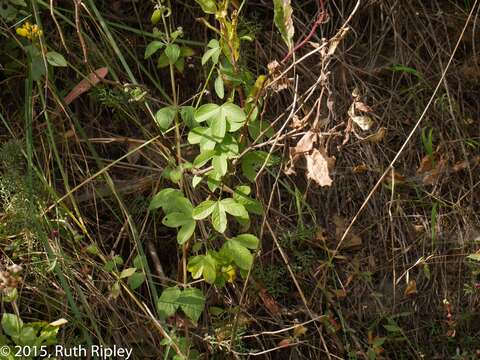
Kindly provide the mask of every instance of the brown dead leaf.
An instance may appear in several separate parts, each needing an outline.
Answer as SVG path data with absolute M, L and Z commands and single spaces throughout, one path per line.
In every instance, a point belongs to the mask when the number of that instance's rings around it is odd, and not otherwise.
M 346 290 L 342 289 L 337 289 L 336 291 L 335 289 L 335 294 L 336 298 L 340 300 L 341 299 L 343 299 L 347 297 L 347 293 Z
M 300 119 L 297 115 L 294 115 L 292 120 L 291 125 L 290 127 L 294 129 L 300 129 L 304 127 L 305 125 L 305 117 L 304 119 Z
M 405 176 L 394 170 L 393 175 L 393 180 L 392 177 L 392 173 L 391 171 L 388 175 L 387 174 L 383 180 L 385 182 L 391 184 L 392 184 L 393 181 L 396 184 L 401 184 L 405 183 L 407 178 Z
M 445 171 L 447 168 L 447 163 L 446 159 L 442 158 L 442 159 L 435 163 L 435 167 L 431 170 L 424 173 L 422 180 L 425 185 L 434 185 Z
M 271 87 L 275 92 L 279 92 L 287 88 L 291 82 L 290 79 L 286 78 L 285 76 L 280 78 L 281 74 L 281 70 L 279 62 L 275 60 L 266 65 L 272 78 L 275 79 L 273 83 L 271 83 Z
M 68 105 L 81 95 L 97 84 L 101 81 L 101 79 L 105 78 L 108 73 L 108 67 L 102 67 L 89 74 L 86 78 L 82 80 L 65 96 L 64 101 Z
M 417 170 L 417 174 L 423 174 L 433 169 L 433 166 L 432 157 L 428 155 L 427 155 L 423 157 Z
M 405 289 L 404 294 L 406 296 L 414 295 L 417 293 L 417 289 L 416 282 L 415 280 L 410 280 Z
M 291 346 L 289 345 L 293 342 L 292 341 L 290 338 L 286 338 L 282 340 L 278 343 L 278 347 L 280 347 L 281 348 Z
M 75 132 L 74 129 L 69 129 L 71 130 L 67 130 L 63 135 L 64 138 L 67 139 L 71 138 L 71 137 L 75 136 Z
M 364 173 L 368 171 L 369 171 L 369 169 L 367 165 L 363 163 L 359 165 L 358 165 L 353 168 L 353 173 L 355 174 L 359 174 Z
M 307 131 L 304 135 L 298 142 L 296 146 L 295 147 L 294 146 L 295 154 L 302 154 L 311 151 L 313 148 L 313 146 L 317 139 L 317 134 L 311 131 Z
M 455 173 L 465 170 L 468 166 L 469 162 L 466 160 L 462 161 L 460 161 L 455 163 L 452 167 L 452 171 Z
M 381 142 L 384 139 L 386 132 L 387 129 L 384 127 L 380 127 L 377 131 L 377 132 L 373 134 L 366 137 L 365 140 L 376 144 Z
M 369 106 L 364 103 L 360 101 L 355 101 L 354 103 L 355 109 L 361 111 L 361 112 L 370 113 L 374 111 L 369 107 Z
M 263 288 L 260 288 L 259 295 L 263 303 L 267 309 L 273 316 L 277 316 L 281 311 L 281 309 L 277 302 L 272 298 L 265 288 L 261 287 Z
M 354 249 L 362 246 L 362 242 L 361 236 L 356 235 L 353 231 L 350 231 L 342 243 L 341 246 L 342 249 Z M 340 241 L 348 225 L 346 220 L 342 216 L 334 215 L 333 221 L 336 227 L 335 232 L 336 237 L 337 241 Z
M 336 49 L 341 41 L 343 40 L 350 29 L 349 27 L 343 27 L 334 37 L 330 39 L 329 44 L 327 55 L 330 56 L 334 54 Z
M 318 242 L 325 243 L 327 240 L 327 232 L 324 227 L 318 226 L 315 238 Z
M 307 167 L 307 177 L 313 180 L 321 186 L 331 186 L 333 181 L 330 177 L 330 169 L 334 163 L 335 158 L 329 158 L 325 153 L 325 151 L 320 151 L 314 148 L 312 154 L 306 155 Z
M 452 167 L 452 172 L 456 173 L 464 170 L 468 168 L 469 166 L 469 164 L 472 168 L 477 165 L 480 164 L 480 156 L 476 156 L 473 160 L 474 161 L 465 160 L 456 162 Z
M 140 150 L 129 155 L 127 155 L 127 161 L 131 164 L 136 164 L 140 158 Z M 128 153 L 135 149 L 138 145 L 132 142 L 129 142 L 128 144 L 127 151 Z

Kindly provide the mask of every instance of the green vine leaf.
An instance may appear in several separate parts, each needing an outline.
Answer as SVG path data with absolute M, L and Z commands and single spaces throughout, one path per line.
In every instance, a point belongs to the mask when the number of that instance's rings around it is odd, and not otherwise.
M 195 113 L 195 120 L 199 123 L 215 118 L 219 114 L 220 110 L 220 106 L 216 104 L 205 104 L 201 106 L 200 106 Z
M 137 268 L 131 267 L 133 268 L 129 268 L 122 270 L 122 272 L 120 274 L 120 279 L 127 278 L 131 276 L 135 273 L 136 269 Z
M 193 218 L 196 220 L 200 220 L 204 219 L 210 215 L 214 210 L 214 208 L 216 204 L 216 202 L 212 200 L 206 200 L 198 205 L 198 206 L 194 208 L 193 213 Z
M 237 202 L 232 198 L 226 198 L 221 200 L 221 204 L 225 211 L 236 218 L 246 219 L 250 218 L 247 211 L 243 205 Z
M 255 178 L 257 174 L 257 172 L 266 161 L 266 166 L 271 166 L 277 163 L 277 159 L 271 155 L 264 151 L 254 151 L 248 153 L 243 157 L 241 161 L 241 165 L 242 171 L 245 177 L 252 182 L 255 182 Z
M 178 299 L 178 303 L 182 310 L 187 316 L 191 320 L 195 323 L 197 323 L 203 311 L 205 304 L 205 298 L 201 290 L 196 288 L 185 288 Z
M 241 234 L 231 239 L 231 241 L 233 241 L 249 249 L 250 249 L 254 250 L 258 248 L 259 244 L 259 239 L 255 236 L 251 234 Z
M 155 114 L 155 119 L 159 127 L 163 130 L 167 130 L 171 125 L 174 120 L 177 113 L 177 108 L 173 106 L 168 106 L 157 111 L 156 116 Z
M 198 279 L 203 276 L 203 277 L 207 283 L 213 284 L 216 280 L 217 264 L 216 260 L 209 254 L 204 255 L 200 255 L 196 256 L 190 258 L 187 269 L 192 275 L 193 279 Z
M 204 151 L 203 151 L 195 158 L 193 162 L 194 166 L 199 168 L 203 166 L 204 165 L 217 154 L 217 151 L 213 150 L 206 150 Z
M 224 83 L 223 79 L 221 75 L 218 75 L 215 81 L 214 85 L 215 91 L 217 95 L 220 99 L 223 99 L 225 95 Z
M 153 210 L 161 207 L 166 214 L 162 220 L 162 224 L 168 227 L 180 228 L 177 234 L 177 241 L 179 244 L 183 244 L 191 238 L 196 228 L 196 222 L 193 216 L 193 207 L 191 203 L 179 190 L 169 188 L 161 191 L 152 198 L 149 209 Z
M 168 59 L 170 64 L 175 64 L 179 58 L 181 53 L 181 51 L 180 47 L 176 44 L 168 44 L 165 49 L 165 52 L 164 52 Z
M 166 288 L 162 293 L 160 297 L 157 302 L 157 308 L 159 313 L 159 317 L 163 320 L 175 314 L 180 305 L 178 301 L 181 295 L 181 290 L 176 286 L 174 287 Z
M 133 274 L 128 278 L 128 284 L 131 289 L 134 290 L 138 288 L 144 283 L 146 279 L 146 275 L 142 272 L 137 272 Z
M 221 252 L 223 254 L 233 261 L 240 269 L 245 270 L 249 270 L 253 262 L 253 256 L 248 248 L 233 239 L 229 239 L 223 246 Z
M 22 328 L 23 328 L 23 322 L 17 315 L 9 313 L 3 313 L 1 322 L 2 328 L 5 334 L 9 335 L 11 337 L 16 337 L 20 336 Z
M 171 209 L 172 201 L 175 202 L 176 198 L 183 197 L 183 195 L 181 191 L 177 189 L 168 188 L 162 190 L 153 197 L 151 201 L 149 206 L 149 210 L 153 210 L 157 209 L 161 207 L 166 213 L 171 212 L 166 209 Z
M 227 220 L 226 213 L 225 209 L 221 203 L 222 202 L 216 202 L 212 213 L 212 224 L 215 230 L 221 233 L 224 233 L 227 227 Z
M 182 120 L 188 128 L 193 129 L 197 127 L 198 127 L 198 124 L 195 120 L 194 113 L 195 115 L 195 108 L 191 106 L 182 106 L 180 110 L 180 115 Z
M 218 64 L 220 53 L 221 55 L 221 49 L 220 44 L 217 39 L 212 39 L 207 45 L 209 49 L 204 54 L 202 58 L 202 66 L 206 64 L 210 58 L 214 64 Z
M 217 11 L 217 6 L 215 1 L 213 0 L 195 0 L 201 7 L 204 12 L 208 14 L 215 14 Z
M 228 155 L 224 153 L 220 153 L 220 154 L 213 157 L 212 161 L 212 165 L 216 172 L 222 176 L 225 176 L 228 170 L 227 156 Z
M 226 133 L 227 129 L 227 124 L 224 117 L 222 116 L 223 111 L 221 111 L 219 116 L 214 117 L 210 125 L 212 136 L 216 142 L 221 142 L 223 139 Z
M 246 185 L 243 185 L 236 187 L 233 196 L 234 199 L 245 207 L 249 213 L 252 213 L 258 215 L 263 215 L 263 206 L 259 201 L 252 198 L 248 196 L 251 192 L 250 187 Z
M 145 51 L 144 58 L 145 59 L 149 58 L 150 57 L 165 45 L 163 42 L 159 41 L 153 41 L 149 43 Z
M 199 123 L 207 121 L 210 127 L 210 132 L 212 140 L 220 144 L 224 139 L 226 132 L 234 132 L 242 128 L 246 120 L 245 112 L 239 106 L 229 102 L 228 102 L 220 106 L 215 104 L 203 104 L 195 113 L 195 120 Z M 205 137 L 205 129 L 203 134 Z
M 289 50 L 292 50 L 293 46 L 294 27 L 293 22 L 292 16 L 293 12 L 290 0 L 273 0 L 274 6 L 274 22 Z

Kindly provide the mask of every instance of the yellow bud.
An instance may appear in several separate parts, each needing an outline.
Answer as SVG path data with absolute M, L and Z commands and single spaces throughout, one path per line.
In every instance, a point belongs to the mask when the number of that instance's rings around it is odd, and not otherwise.
M 225 278 L 227 282 L 232 283 L 235 281 L 236 277 L 236 271 L 234 267 L 230 265 L 231 266 L 225 267 L 223 271 L 225 275 Z
M 29 31 L 23 27 L 19 28 L 18 29 L 17 27 L 16 32 L 19 36 L 26 37 L 28 38 L 29 36 Z
M 161 16 L 162 14 L 161 10 L 157 9 L 152 13 L 151 20 L 152 24 L 156 24 L 161 20 Z

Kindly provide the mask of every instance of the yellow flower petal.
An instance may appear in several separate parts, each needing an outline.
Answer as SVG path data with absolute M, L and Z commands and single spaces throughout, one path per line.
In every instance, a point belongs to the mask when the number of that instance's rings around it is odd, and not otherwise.
M 16 33 L 20 36 L 24 37 L 28 37 L 29 35 L 29 31 L 26 29 L 22 27 L 23 28 L 18 28 L 16 29 Z

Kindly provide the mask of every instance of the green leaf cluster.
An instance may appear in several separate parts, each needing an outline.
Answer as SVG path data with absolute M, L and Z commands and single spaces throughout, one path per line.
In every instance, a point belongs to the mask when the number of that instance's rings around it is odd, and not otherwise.
M 196 288 L 187 288 L 182 290 L 178 286 L 165 288 L 158 300 L 157 305 L 158 312 L 161 319 L 165 319 L 175 314 L 178 309 L 181 309 L 189 319 L 196 323 L 197 323 L 203 311 L 205 303 L 205 298 L 201 290 Z
M 192 275 L 193 279 L 203 278 L 208 283 L 222 286 L 227 282 L 231 282 L 235 279 L 233 273 L 237 267 L 243 271 L 248 271 L 253 263 L 253 255 L 251 250 L 256 250 L 259 245 L 259 239 L 255 236 L 251 234 L 243 234 L 227 240 L 219 251 L 209 251 L 204 255 L 198 255 L 190 258 L 188 265 L 188 270 Z
M 161 207 L 165 214 L 166 214 L 162 220 L 162 224 L 168 227 L 179 228 L 177 235 L 177 241 L 179 244 L 183 244 L 191 238 L 196 228 L 196 220 L 193 216 L 193 211 L 194 209 L 190 201 L 184 196 L 180 190 L 168 188 L 161 191 L 153 197 L 150 203 L 149 210 L 155 210 Z

